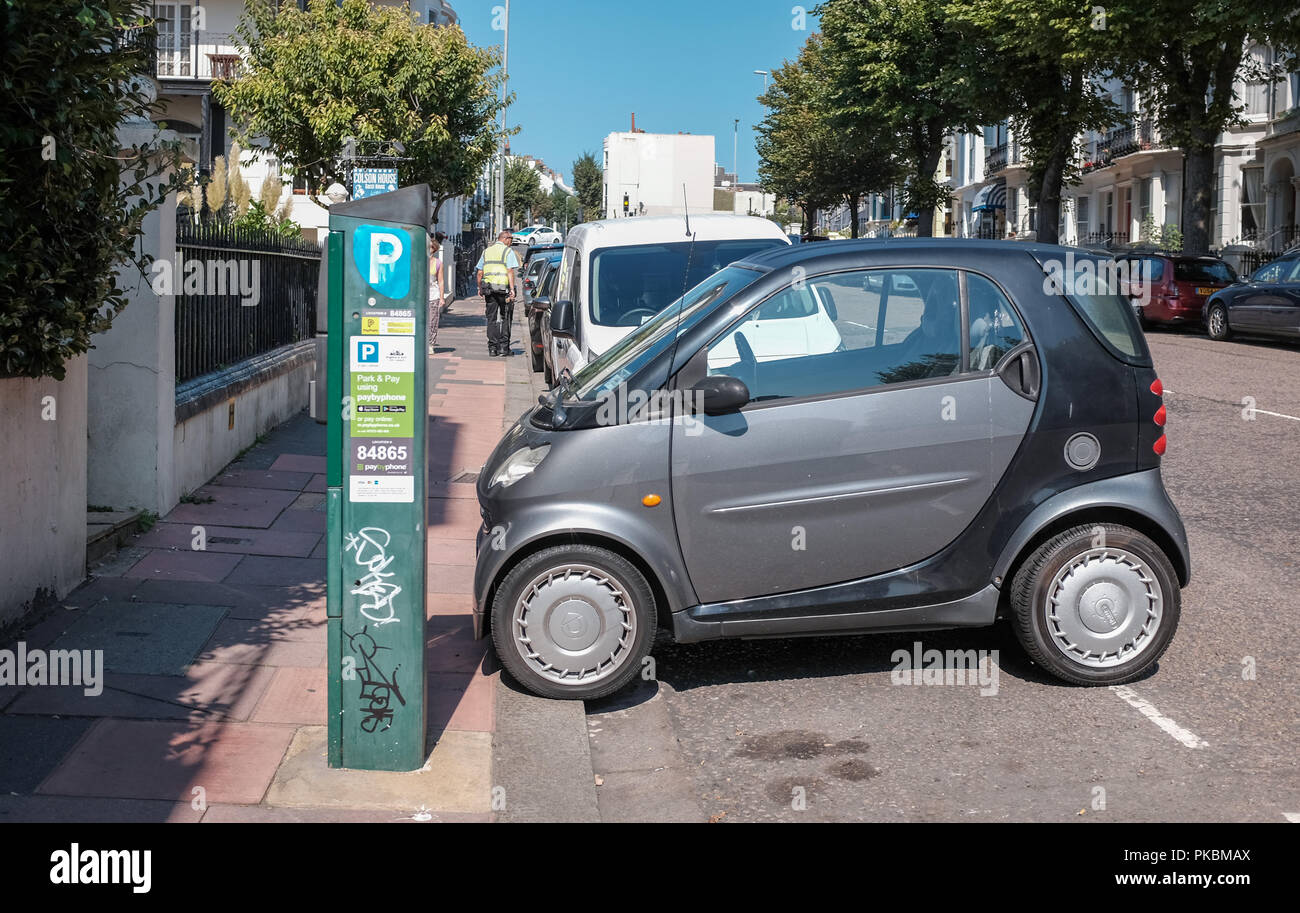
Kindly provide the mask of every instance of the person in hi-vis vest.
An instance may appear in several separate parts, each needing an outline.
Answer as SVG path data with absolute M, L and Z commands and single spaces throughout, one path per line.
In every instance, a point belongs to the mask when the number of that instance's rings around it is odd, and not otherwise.
M 515 281 L 516 271 L 521 266 L 511 246 L 512 233 L 504 230 L 498 234 L 498 240 L 484 251 L 476 266 L 478 287 L 484 296 L 489 354 L 493 356 L 511 356 L 511 328 L 515 295 Z

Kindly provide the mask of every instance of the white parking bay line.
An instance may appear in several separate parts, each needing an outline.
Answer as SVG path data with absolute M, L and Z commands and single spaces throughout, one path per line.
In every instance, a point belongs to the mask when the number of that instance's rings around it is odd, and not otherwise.
M 1255 414 L 1261 414 L 1285 419 L 1300 422 L 1300 417 L 1257 408 L 1250 410 Z M 1174 391 L 1168 388 L 1164 388 L 1163 393 L 1166 395 L 1172 394 L 1177 395 Z
M 1283 812 L 1283 816 L 1288 822 L 1300 824 L 1300 813 L 1290 812 Z
M 1110 690 L 1152 722 L 1186 747 L 1194 749 L 1208 747 L 1209 743 L 1162 714 L 1153 704 L 1137 695 L 1132 689 L 1126 686 L 1111 686 Z

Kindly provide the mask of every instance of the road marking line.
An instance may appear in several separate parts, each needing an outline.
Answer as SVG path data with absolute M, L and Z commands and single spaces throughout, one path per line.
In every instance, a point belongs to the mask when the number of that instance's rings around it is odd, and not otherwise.
M 1283 812 L 1283 816 L 1288 822 L 1300 824 L 1300 813 L 1290 812 Z
M 1300 422 L 1300 417 L 1290 415 L 1257 408 L 1249 410 L 1256 414 L 1263 414 Z M 1168 388 L 1164 388 L 1164 395 L 1175 394 L 1175 391 Z M 1228 404 L 1235 406 L 1245 404 Z
M 1164 715 L 1152 704 L 1139 696 L 1128 686 L 1111 686 L 1110 690 L 1168 734 L 1188 748 L 1196 749 L 1208 747 L 1209 743 Z
M 1282 418 L 1294 421 L 1300 421 L 1300 417 L 1254 408 L 1251 412 L 1258 414 L 1263 414 Z

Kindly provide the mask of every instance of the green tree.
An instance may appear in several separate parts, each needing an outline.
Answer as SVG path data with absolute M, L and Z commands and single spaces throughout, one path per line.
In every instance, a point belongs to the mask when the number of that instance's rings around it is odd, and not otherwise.
M 806 224 L 818 208 L 846 201 L 852 210 L 852 236 L 857 237 L 859 203 L 866 194 L 883 191 L 901 176 L 898 142 L 888 123 L 863 119 L 838 108 L 834 90 L 837 64 L 818 33 L 811 35 L 795 63 L 787 62 L 773 74 L 773 83 L 760 101 L 770 110 L 757 129 L 761 179 L 766 189 L 803 204 Z
M 145 48 L 154 35 L 143 5 L 135 0 L 102 0 L 86 5 L 58 0 L 9 0 L 0 16 L 0 47 L 4 47 L 3 90 L 0 94 L 0 275 L 0 375 L 64 378 L 66 360 L 88 351 L 94 333 L 105 331 L 128 302 L 127 291 L 119 285 L 119 270 L 133 267 L 144 277 L 152 259 L 138 251 L 143 221 L 172 188 L 162 171 L 176 164 L 175 148 L 154 141 L 136 142 L 123 150 L 117 131 L 128 117 L 147 128 L 151 105 L 145 86 L 153 71 Z
M 248 3 L 238 31 L 246 57 L 245 72 L 232 81 L 213 83 L 214 96 L 230 111 L 246 147 L 256 155 L 255 138 L 262 137 L 293 172 L 316 189 L 345 178 L 344 144 L 349 136 L 359 141 L 358 153 L 396 152 L 394 141 L 401 142 L 406 160 L 398 165 L 401 184 L 429 183 L 438 207 L 448 199 L 470 193 L 501 140 L 499 51 L 470 46 L 460 28 L 424 26 L 408 7 L 378 6 L 366 0 L 311 0 L 305 12 L 292 0 L 285 0 L 278 8 L 268 3 Z
M 1206 0 L 1127 0 L 1106 5 L 1106 29 L 1121 57 L 1117 71 L 1139 91 L 1148 110 L 1154 111 L 1164 141 L 1183 148 L 1185 193 L 1182 202 L 1182 237 L 1184 253 L 1204 253 L 1210 246 L 1210 202 L 1213 185 L 1215 145 L 1223 130 L 1241 121 L 1242 106 L 1233 86 L 1238 80 L 1257 81 L 1278 77 L 1280 66 L 1269 69 L 1247 59 L 1245 52 L 1249 41 L 1270 45 L 1284 54 L 1300 52 L 1300 22 L 1293 3 L 1282 0 L 1251 0 L 1235 3 Z
M 577 223 L 578 217 L 578 203 L 575 195 L 567 193 L 557 185 L 552 190 L 548 200 L 547 211 L 547 218 L 565 229 Z
M 516 226 L 525 225 L 531 215 L 536 215 L 535 211 L 545 197 L 541 189 L 539 173 L 522 159 L 514 158 L 508 160 L 505 173 L 505 211 Z
M 1114 63 L 1115 51 L 1090 9 L 1074 0 L 956 0 L 951 5 L 952 16 L 964 20 L 984 35 L 992 52 L 986 60 L 987 73 L 993 75 L 1009 104 L 1010 123 L 1026 160 L 1030 195 L 1037 206 L 1036 236 L 1041 242 L 1058 242 L 1062 194 L 1065 185 L 1078 182 L 1077 149 L 1078 136 L 1087 129 L 1101 129 L 1114 124 L 1118 110 L 1099 84 Z
M 575 218 L 574 225 L 580 220 L 592 221 L 604 218 L 603 205 L 603 171 L 594 153 L 585 151 L 573 164 L 572 170 L 574 182 L 574 188 L 579 208 L 580 216 Z
M 905 169 L 904 206 L 920 215 L 918 235 L 932 235 L 932 211 L 947 197 L 948 189 L 934 178 L 947 136 L 954 130 L 973 130 L 981 124 L 996 122 L 1006 116 L 1007 102 L 989 67 L 988 40 L 968 20 L 953 16 L 946 0 L 828 0 L 817 8 L 836 80 L 833 90 L 834 106 L 841 116 L 897 136 L 902 147 Z

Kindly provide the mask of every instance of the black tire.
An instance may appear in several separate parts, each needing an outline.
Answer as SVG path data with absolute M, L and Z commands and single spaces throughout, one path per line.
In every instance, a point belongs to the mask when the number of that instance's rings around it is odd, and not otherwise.
M 1207 335 L 1214 341 L 1225 341 L 1231 338 L 1232 332 L 1229 326 L 1227 308 L 1221 303 L 1213 303 L 1207 311 L 1205 323 Z M 1216 322 L 1216 314 L 1220 320 Z
M 1141 677 L 1161 658 L 1175 633 L 1180 616 L 1181 594 L 1177 575 L 1165 552 L 1149 538 L 1136 530 L 1118 524 L 1104 523 L 1071 528 L 1041 543 L 1023 562 L 1014 576 L 1009 595 L 1017 637 L 1032 660 L 1058 678 L 1075 684 L 1092 686 L 1121 684 Z M 1049 588 L 1057 574 L 1077 558 L 1094 549 L 1099 533 L 1104 536 L 1105 547 L 1125 551 L 1141 560 L 1150 570 L 1162 600 L 1160 618 L 1149 642 L 1131 660 L 1104 668 L 1088 666 L 1067 656 L 1052 635 L 1048 616 Z
M 640 571 L 626 559 L 603 548 L 585 545 L 567 545 L 548 548 L 527 557 L 511 570 L 496 589 L 491 611 L 491 635 L 496 653 L 503 666 L 519 684 L 529 691 L 543 697 L 566 700 L 588 700 L 603 697 L 621 689 L 638 675 L 656 636 L 657 613 L 652 589 Z M 627 596 L 625 604 L 635 618 L 635 629 L 629 643 L 619 649 L 617 665 L 605 677 L 587 684 L 567 684 L 543 674 L 542 670 L 520 652 L 516 638 L 515 610 L 526 588 L 530 588 L 541 574 L 570 564 L 580 564 L 594 568 L 617 584 Z

